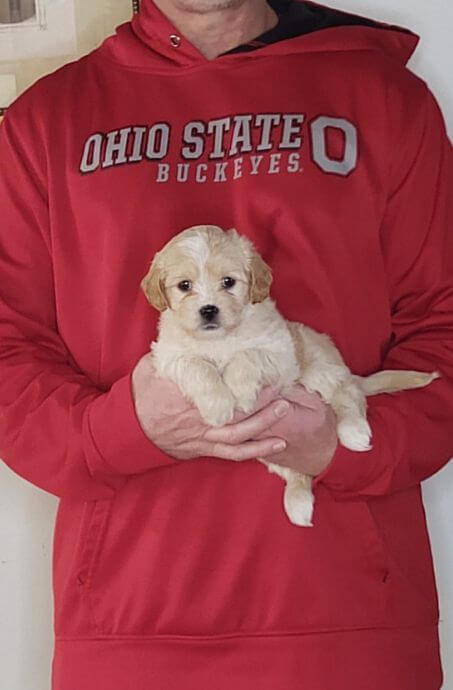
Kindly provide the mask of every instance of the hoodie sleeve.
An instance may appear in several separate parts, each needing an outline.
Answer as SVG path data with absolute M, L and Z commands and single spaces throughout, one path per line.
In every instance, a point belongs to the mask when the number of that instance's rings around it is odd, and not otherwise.
M 59 335 L 56 315 L 46 178 L 46 160 L 40 147 L 36 121 L 30 121 L 32 116 L 12 106 L 0 127 L 0 456 L 12 470 L 33 484 L 59 497 L 69 496 L 85 500 L 108 498 L 127 481 L 127 476 L 177 462 L 162 452 L 147 439 L 136 417 L 131 388 L 131 373 L 118 380 L 108 391 L 99 390 L 77 366 Z M 24 146 L 25 132 L 29 141 L 33 132 L 33 143 Z
M 431 93 L 424 87 L 424 99 L 416 104 L 399 141 L 394 142 L 399 157 L 392 176 L 392 186 L 381 230 L 381 245 L 386 267 L 393 329 L 392 341 L 380 369 L 407 369 L 440 372 L 441 378 L 431 383 L 427 388 L 368 397 L 368 417 L 372 430 L 372 450 L 362 453 L 351 451 L 339 446 L 330 465 L 314 481 L 314 486 L 321 482 L 339 499 L 384 495 L 415 486 L 441 469 L 453 454 L 453 156 L 441 112 Z

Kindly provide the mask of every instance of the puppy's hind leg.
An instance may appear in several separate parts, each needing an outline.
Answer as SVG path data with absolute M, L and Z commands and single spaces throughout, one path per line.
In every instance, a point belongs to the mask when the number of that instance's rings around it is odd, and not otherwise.
M 340 441 L 343 446 L 351 450 L 362 452 L 370 450 L 372 447 L 370 442 L 372 434 L 371 428 L 367 420 L 366 411 L 366 400 L 365 395 L 355 381 L 352 378 L 337 388 L 332 397 L 330 403 L 336 415 L 337 421 L 337 434 Z
M 314 504 L 314 496 L 311 489 L 312 483 L 312 476 L 301 474 L 289 468 L 261 459 L 257 459 L 267 466 L 270 473 L 275 473 L 284 479 L 286 483 L 283 498 L 283 503 L 288 519 L 294 524 L 298 526 L 313 526 L 312 520 Z
M 337 434 L 342 445 L 352 450 L 359 451 L 365 451 L 370 449 L 371 429 L 366 418 L 366 398 L 359 382 L 355 380 L 337 348 L 329 336 L 317 332 L 306 326 L 292 322 L 290 328 L 295 344 L 300 370 L 299 381 L 309 390 L 318 392 L 326 403 L 330 405 L 336 414 L 337 422 Z
M 398 370 L 384 370 L 366 377 L 352 375 L 349 381 L 338 388 L 333 397 L 331 403 L 337 417 L 337 433 L 342 445 L 352 450 L 359 451 L 366 451 L 371 449 L 370 441 L 372 434 L 369 424 L 366 418 L 366 396 L 382 393 L 392 393 L 404 390 L 425 387 L 441 375 L 437 372 L 427 373 L 418 371 Z
M 283 500 L 285 511 L 290 521 L 294 524 L 300 526 L 313 526 L 312 520 L 314 503 L 314 496 L 311 489 L 312 479 L 309 475 L 300 474 L 296 472 L 292 471 L 292 476 L 286 482 Z

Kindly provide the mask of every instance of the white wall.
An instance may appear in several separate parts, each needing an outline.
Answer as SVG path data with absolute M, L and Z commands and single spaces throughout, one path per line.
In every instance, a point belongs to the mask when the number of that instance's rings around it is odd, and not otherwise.
M 51 557 L 52 534 L 57 500 L 16 476 L 5 465 L 0 465 L 0 686 L 6 690 L 49 690 L 50 662 L 53 650 L 52 634 Z M 324 0 L 326 4 L 411 28 L 421 35 L 422 42 L 410 64 L 411 68 L 427 80 L 443 109 L 451 136 L 453 136 L 453 94 L 451 44 L 451 31 L 453 23 L 453 6 L 449 0 L 400 0 L 395 7 L 395 0 Z M 442 653 L 445 677 L 444 690 L 453 690 L 453 590 L 452 586 L 453 538 L 449 525 L 453 524 L 453 502 L 450 497 L 453 483 L 453 462 L 445 469 L 424 484 L 423 490 L 434 555 L 440 600 Z

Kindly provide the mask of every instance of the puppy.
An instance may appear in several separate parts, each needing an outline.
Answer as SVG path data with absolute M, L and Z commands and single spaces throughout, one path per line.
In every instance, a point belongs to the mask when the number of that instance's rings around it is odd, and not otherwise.
M 323 400 L 332 406 L 337 418 L 337 432 L 340 443 L 347 448 L 360 452 L 370 450 L 371 430 L 366 417 L 366 395 L 426 386 L 440 374 L 409 371 L 382 371 L 367 377 L 353 375 L 330 338 L 300 323 L 286 321 L 278 311 L 269 294 L 272 277 L 270 268 L 258 254 L 249 240 L 232 229 L 225 231 L 216 226 L 198 225 L 187 229 L 175 236 L 155 256 L 141 286 L 149 302 L 160 311 L 158 341 L 151 343 L 153 364 L 158 375 L 176 382 L 183 394 L 195 404 L 205 422 L 213 426 L 229 424 L 236 408 L 247 413 L 253 411 L 258 393 L 264 384 L 277 385 L 283 398 L 286 390 L 296 383 L 302 384 L 308 391 L 319 393 Z M 289 520 L 296 525 L 311 526 L 314 500 L 311 488 L 311 477 L 263 459 L 257 459 L 286 481 L 283 503 Z

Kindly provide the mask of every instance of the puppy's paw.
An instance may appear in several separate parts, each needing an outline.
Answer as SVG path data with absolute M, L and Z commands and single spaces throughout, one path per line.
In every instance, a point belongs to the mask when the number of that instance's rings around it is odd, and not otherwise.
M 231 422 L 233 418 L 236 403 L 235 399 L 228 389 L 226 389 L 221 395 L 217 396 L 213 394 L 200 397 L 195 401 L 197 407 L 204 422 L 210 426 L 222 426 Z
M 340 441 L 343 446 L 351 450 L 361 452 L 370 450 L 372 446 L 370 442 L 372 434 L 371 428 L 366 420 L 360 417 L 356 418 L 351 418 L 349 417 L 340 421 L 337 426 L 337 434 Z
M 251 412 L 255 407 L 256 402 L 257 398 L 257 394 L 250 395 L 241 395 L 235 396 L 237 408 L 245 413 Z
M 259 391 L 261 386 L 261 382 L 258 373 L 255 375 L 250 371 L 241 373 L 233 367 L 227 367 L 223 375 L 223 379 L 225 384 L 231 392 L 235 399 L 237 408 L 246 413 L 250 412 L 254 409 Z

